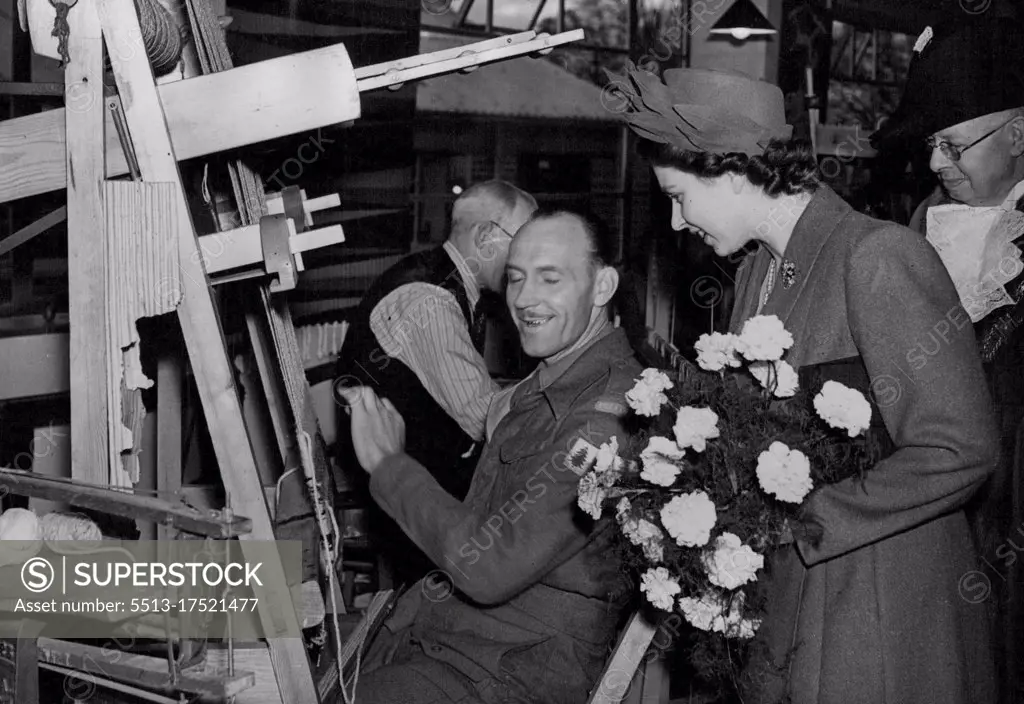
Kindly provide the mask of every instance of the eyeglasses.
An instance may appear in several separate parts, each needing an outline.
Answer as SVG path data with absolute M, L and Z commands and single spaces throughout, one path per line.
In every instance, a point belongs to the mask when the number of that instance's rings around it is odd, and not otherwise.
M 514 239 L 514 236 L 498 223 L 492 220 L 489 222 L 499 229 L 504 235 L 510 239 Z
M 1012 118 L 969 144 L 962 146 L 956 145 L 944 140 L 938 140 L 933 136 L 928 137 L 925 141 L 930 150 L 939 149 L 946 158 L 953 162 L 958 162 L 964 152 L 993 135 L 1011 122 L 1015 118 Z

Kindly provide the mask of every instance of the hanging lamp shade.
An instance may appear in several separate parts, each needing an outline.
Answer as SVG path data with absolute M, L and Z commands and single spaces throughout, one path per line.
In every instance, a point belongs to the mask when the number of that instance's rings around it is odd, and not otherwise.
M 737 0 L 722 16 L 715 24 L 710 31 L 711 34 L 722 35 L 731 35 L 734 39 L 742 41 L 752 36 L 764 36 L 776 34 L 776 30 L 760 10 L 753 4 L 752 0 Z

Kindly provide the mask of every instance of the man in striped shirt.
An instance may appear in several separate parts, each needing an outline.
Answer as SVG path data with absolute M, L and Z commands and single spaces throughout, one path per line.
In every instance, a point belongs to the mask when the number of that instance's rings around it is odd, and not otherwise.
M 483 441 L 488 405 L 498 388 L 491 378 L 482 354 L 484 321 L 478 306 L 483 290 L 502 293 L 505 265 L 512 236 L 537 208 L 535 198 L 504 181 L 490 181 L 474 185 L 462 193 L 453 205 L 450 236 L 443 246 L 406 257 L 382 275 L 367 292 L 353 318 L 340 355 L 336 387 L 366 385 L 391 401 L 407 421 L 407 452 L 427 468 L 445 490 L 457 498 L 465 497 Z M 415 581 L 433 566 L 390 519 L 371 508 L 371 529 L 376 545 L 388 559 L 397 582 Z M 351 475 L 356 464 L 351 452 L 348 417 L 339 417 L 339 465 Z

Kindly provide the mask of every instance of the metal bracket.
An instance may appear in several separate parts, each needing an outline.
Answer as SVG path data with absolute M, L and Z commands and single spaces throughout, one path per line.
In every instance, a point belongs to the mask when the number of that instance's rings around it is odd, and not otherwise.
M 289 217 L 284 214 L 266 215 L 260 219 L 260 233 L 266 273 L 273 278 L 269 286 L 271 292 L 275 293 L 294 289 L 296 285 L 296 271 L 295 262 L 290 247 L 290 240 L 294 226 L 289 224 Z
M 307 230 L 305 205 L 301 189 L 297 186 L 292 185 L 284 188 L 281 192 L 285 216 L 292 219 L 295 224 L 295 230 L 297 234 Z
M 105 96 L 106 109 L 112 114 L 114 123 L 125 158 L 132 181 L 141 181 L 140 168 L 136 156 L 132 140 L 128 130 L 127 123 L 119 96 L 115 92 Z

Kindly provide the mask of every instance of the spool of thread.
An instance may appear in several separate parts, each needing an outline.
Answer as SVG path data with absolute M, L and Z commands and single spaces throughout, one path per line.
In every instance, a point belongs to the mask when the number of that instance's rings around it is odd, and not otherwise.
M 55 512 L 44 515 L 40 521 L 41 525 L 42 538 L 47 542 L 62 541 L 99 541 L 103 539 L 102 533 L 96 523 L 81 514 L 71 514 Z
M 24 561 L 37 553 L 41 546 L 41 524 L 39 519 L 33 511 L 21 508 L 10 508 L 0 516 L 0 565 L 16 564 Z

